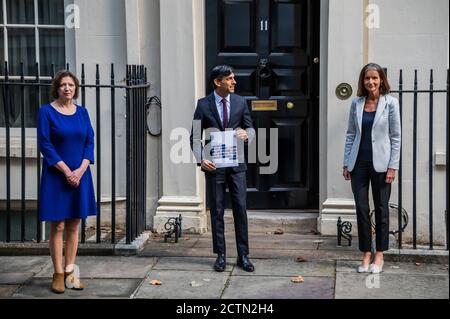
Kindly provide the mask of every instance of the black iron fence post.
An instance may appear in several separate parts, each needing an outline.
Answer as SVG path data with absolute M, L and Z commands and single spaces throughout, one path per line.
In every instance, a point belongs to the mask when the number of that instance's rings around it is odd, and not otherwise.
M 398 181 L 398 208 L 399 206 L 398 215 L 398 245 L 399 249 L 402 249 L 402 213 L 401 215 L 402 209 L 402 152 L 403 148 L 400 146 L 400 158 L 399 162 Z M 401 131 L 403 133 L 403 72 L 404 71 L 400 70 L 399 79 L 399 100 Z M 403 134 L 400 135 L 403 136 Z
M 116 168 L 115 155 L 115 121 L 115 83 L 114 64 L 111 64 L 111 180 L 112 178 L 111 185 L 111 234 L 112 232 L 111 238 L 111 242 L 114 244 L 116 241 L 116 201 L 115 178 L 116 180 L 115 173 Z
M 450 210 L 449 206 L 450 188 L 449 168 L 450 162 L 449 160 L 450 156 L 449 152 L 450 130 L 450 99 L 449 76 L 449 70 L 447 70 L 446 101 L 446 110 L 447 114 L 446 121 L 446 133 L 447 131 L 446 138 L 446 233 L 447 231 L 446 238 L 446 247 L 449 251 L 449 239 L 450 235 L 449 220 L 448 215 Z
M 433 69 L 430 72 L 430 84 L 429 91 L 430 89 L 429 98 L 429 159 L 428 157 L 429 165 L 429 249 L 432 250 L 433 248 Z
M 21 85 L 20 90 L 20 102 L 21 124 L 21 242 L 25 242 L 25 213 L 26 209 L 25 196 L 25 185 L 26 179 L 25 164 L 26 148 L 25 150 L 26 145 L 25 140 L 26 136 L 25 131 L 25 87 Z M 23 61 L 20 65 L 20 81 L 24 83 L 25 82 L 24 75 L 24 66 Z
M 10 150 L 10 122 L 9 118 L 11 109 L 10 108 L 9 84 L 7 84 L 9 81 L 9 69 L 8 62 L 5 62 L 5 88 L 4 92 L 5 98 L 5 106 L 4 104 L 5 111 L 5 115 L 6 151 L 6 197 L 7 201 L 6 210 L 6 242 L 11 242 L 11 184 L 10 171 L 11 167 Z
M 418 87 L 417 74 L 417 70 L 415 70 L 414 74 L 414 89 L 413 112 L 413 249 L 416 249 L 417 241 L 416 234 L 417 236 L 417 218 L 416 214 L 417 210 L 417 119 L 418 97 L 418 93 L 417 91 Z
M 127 64 L 126 71 L 126 86 L 127 84 L 126 93 L 126 244 L 130 244 L 132 240 L 131 227 L 131 186 L 130 184 L 131 180 L 130 176 L 131 170 L 131 145 L 130 130 L 131 126 L 130 119 L 130 107 L 131 99 L 130 94 L 131 90 L 130 88 L 131 80 L 130 82 L 131 71 L 131 67 Z
M 101 205 L 102 201 L 101 194 L 101 107 L 100 84 L 100 73 L 99 66 L 97 63 L 96 68 L 96 141 L 97 145 L 96 146 L 97 156 L 96 161 L 97 165 L 97 220 L 96 239 L 97 243 L 101 243 Z
M 82 71 L 81 72 L 81 102 L 82 106 L 85 106 L 86 101 L 85 74 L 85 66 L 83 63 L 81 66 Z M 83 219 L 81 223 L 81 243 L 85 243 L 86 241 L 86 219 Z
M 39 144 L 36 139 L 36 156 L 37 178 L 37 208 L 39 209 L 40 180 L 41 174 L 41 157 Z M 39 71 L 39 63 L 35 63 L 35 75 L 36 73 L 35 81 L 36 85 L 35 86 L 35 95 L 36 93 L 35 106 L 38 110 L 40 106 L 41 96 L 41 91 Z M 38 214 L 36 214 L 36 220 L 37 226 L 36 231 L 37 243 L 41 242 L 42 236 L 42 225 Z

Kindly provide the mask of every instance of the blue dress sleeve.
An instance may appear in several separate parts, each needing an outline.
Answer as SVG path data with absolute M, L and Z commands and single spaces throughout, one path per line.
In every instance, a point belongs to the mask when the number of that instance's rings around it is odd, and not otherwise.
M 43 155 L 49 166 L 53 166 L 62 160 L 56 150 L 51 141 L 50 134 L 50 124 L 49 115 L 44 106 L 39 109 L 38 118 L 37 132 L 38 138 L 38 142 L 41 152 Z
M 89 160 L 91 164 L 94 164 L 94 131 L 92 127 L 88 112 L 86 108 L 83 108 L 85 112 L 85 116 L 87 129 L 86 142 L 85 140 L 84 157 L 82 158 Z

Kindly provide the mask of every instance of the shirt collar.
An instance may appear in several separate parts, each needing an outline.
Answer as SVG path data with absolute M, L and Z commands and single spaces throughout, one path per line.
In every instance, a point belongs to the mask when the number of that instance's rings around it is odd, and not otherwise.
M 221 102 L 223 98 L 217 94 L 215 90 L 214 91 L 214 95 L 216 103 L 216 104 L 220 104 L 223 102 Z M 229 94 L 224 98 L 227 100 L 228 106 L 230 105 L 230 94 Z

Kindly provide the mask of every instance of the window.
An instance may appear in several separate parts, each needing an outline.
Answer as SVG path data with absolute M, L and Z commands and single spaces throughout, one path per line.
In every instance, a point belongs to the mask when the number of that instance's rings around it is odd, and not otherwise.
M 49 82 L 53 67 L 56 71 L 65 68 L 65 40 L 64 17 L 64 0 L 0 0 L 0 81 L 4 81 L 5 69 L 4 71 L 5 61 L 8 62 L 10 81 L 19 81 L 22 65 L 26 81 L 35 81 L 37 71 L 42 82 Z M 37 120 L 37 105 L 49 100 L 49 89 L 41 89 L 41 98 L 38 104 L 36 101 L 38 93 L 34 86 L 25 86 L 25 127 L 35 127 Z M 9 119 L 11 127 L 21 127 L 21 102 L 21 88 L 17 85 L 10 85 L 8 89 L 10 102 Z M 5 87 L 0 85 L 0 126 L 5 126 Z M 36 70 L 36 63 L 39 63 L 39 70 Z

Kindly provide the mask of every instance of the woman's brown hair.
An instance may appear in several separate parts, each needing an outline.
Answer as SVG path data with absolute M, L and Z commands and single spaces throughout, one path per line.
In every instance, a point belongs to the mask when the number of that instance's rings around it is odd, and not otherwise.
M 58 90 L 60 86 L 61 82 L 64 77 L 71 77 L 73 80 L 75 84 L 75 93 L 73 98 L 76 99 L 78 98 L 79 94 L 80 83 L 77 77 L 71 72 L 67 70 L 62 70 L 57 73 L 52 81 L 51 86 L 51 97 L 55 99 L 59 98 Z
M 368 95 L 368 91 L 366 89 L 364 85 L 364 80 L 365 76 L 368 71 L 373 70 L 377 71 L 379 75 L 381 81 L 380 86 L 380 93 L 383 95 L 390 93 L 390 86 L 386 75 L 384 71 L 381 67 L 381 66 L 375 63 L 370 63 L 366 65 L 362 68 L 362 69 L 359 76 L 358 87 L 357 96 L 361 97 L 366 96 Z

